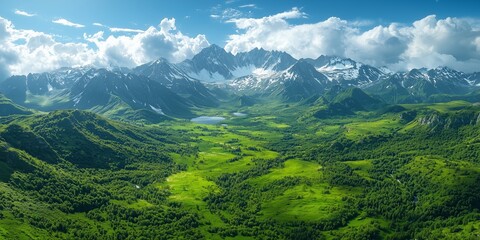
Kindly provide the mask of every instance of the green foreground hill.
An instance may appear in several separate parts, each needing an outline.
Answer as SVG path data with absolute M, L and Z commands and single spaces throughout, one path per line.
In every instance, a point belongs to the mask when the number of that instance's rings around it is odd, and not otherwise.
M 116 122 L 89 112 L 68 110 L 10 118 L 0 126 L 0 239 L 312 239 L 477 239 L 480 235 L 480 108 L 474 104 L 460 101 L 435 104 L 413 104 L 390 107 L 388 111 L 371 111 L 378 103 L 374 98 L 362 103 L 354 100 L 361 92 L 349 90 L 341 97 L 330 101 L 348 108 L 349 113 L 320 119 L 312 113 L 329 104 L 321 100 L 299 105 L 274 102 L 243 106 L 240 110 L 249 115 L 235 116 L 230 114 L 238 108 L 226 106 L 197 113 L 227 117 L 223 124 L 208 125 L 179 120 L 169 120 L 150 125 Z

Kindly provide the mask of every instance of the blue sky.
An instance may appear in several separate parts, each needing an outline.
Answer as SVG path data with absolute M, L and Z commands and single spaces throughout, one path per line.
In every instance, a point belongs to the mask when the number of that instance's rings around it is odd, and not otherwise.
M 291 0 L 281 1 L 276 0 L 256 1 L 243 0 L 219 1 L 204 1 L 196 0 L 166 1 L 98 0 L 67 1 L 63 0 L 47 0 L 37 1 L 33 0 L 19 1 L 12 1 L 0 0 L 0 16 L 11 20 L 17 28 L 30 29 L 56 35 L 59 41 L 68 41 L 75 39 L 82 39 L 83 32 L 91 34 L 103 29 L 91 24 L 98 23 L 111 27 L 135 29 L 144 29 L 159 24 L 163 18 L 175 18 L 177 28 L 187 35 L 205 34 L 210 42 L 223 46 L 229 34 L 236 32 L 234 26 L 219 19 L 212 18 L 212 14 L 222 16 L 224 10 L 235 9 L 243 17 L 252 17 L 257 18 L 283 12 L 295 7 L 299 8 L 308 15 L 308 18 L 301 19 L 293 23 L 311 23 L 321 21 L 333 16 L 352 21 L 368 21 L 374 24 L 388 24 L 392 22 L 409 23 L 435 13 L 438 18 L 453 17 L 463 17 L 478 18 L 480 14 L 480 0 L 435 0 L 391 1 L 379 0 L 361 1 L 357 0 L 349 1 L 330 0 L 326 1 L 295 1 Z M 62 18 L 86 26 L 81 28 L 60 27 L 51 20 Z M 15 14 L 16 9 L 37 15 L 30 18 Z
M 162 57 L 176 63 L 191 57 L 210 44 L 218 44 L 233 53 L 250 50 L 256 47 L 272 50 L 286 51 L 296 58 L 315 58 L 321 55 L 335 55 L 352 58 L 375 66 L 386 66 L 394 70 L 406 70 L 412 68 L 446 66 L 465 71 L 480 71 L 480 0 L 428 0 L 388 1 L 384 0 L 356 1 L 313 1 L 288 0 L 280 1 L 267 0 L 179 1 L 87 0 L 77 1 L 55 0 L 34 0 L 14 1 L 0 0 L 0 78 L 12 74 L 47 71 L 62 67 L 89 65 L 97 67 L 122 66 L 133 67 Z

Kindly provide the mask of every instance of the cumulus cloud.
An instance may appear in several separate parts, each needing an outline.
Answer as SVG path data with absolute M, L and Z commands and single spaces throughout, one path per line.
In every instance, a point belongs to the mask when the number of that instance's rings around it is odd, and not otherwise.
M 386 26 L 375 26 L 370 29 L 360 28 L 370 25 L 370 22 L 348 21 L 333 17 L 317 23 L 293 25 L 289 23 L 290 19 L 304 18 L 308 16 L 297 8 L 293 8 L 289 11 L 261 18 L 244 18 L 232 19 L 227 21 L 236 25 L 237 33 L 229 36 L 225 48 L 233 53 L 248 51 L 254 48 L 285 51 L 297 58 L 315 58 L 321 55 L 335 55 L 343 57 L 349 57 L 365 63 L 377 66 L 387 66 L 397 70 L 404 70 L 423 67 L 433 68 L 439 66 L 447 66 L 464 71 L 480 71 L 480 36 L 479 21 L 474 19 L 451 18 L 437 19 L 435 15 L 428 16 L 411 24 L 404 24 L 392 23 Z
M 0 41 L 6 40 L 5 39 L 9 37 L 10 37 L 10 31 L 12 28 L 13 27 L 11 22 L 5 19 L 0 17 Z M 0 42 L 1 43 L 3 42 Z
M 344 55 L 356 59 L 363 61 L 365 63 L 377 66 L 381 66 L 395 64 L 402 60 L 401 56 L 407 49 L 410 36 L 409 31 L 405 29 L 397 24 L 392 24 L 386 27 L 382 26 L 377 26 L 369 30 L 359 34 L 358 31 L 352 31 L 353 35 L 346 36 L 346 47 Z
M 138 33 L 132 36 L 108 36 L 105 40 L 103 36 L 104 32 L 100 32 L 92 36 L 85 36 L 85 39 L 95 44 L 98 48 L 97 57 L 98 64 L 111 66 L 109 65 L 132 67 L 163 57 L 172 62 L 179 62 L 192 57 L 202 49 L 210 45 L 207 39 L 204 35 L 198 35 L 192 38 L 183 34 L 176 29 L 175 19 L 170 19 L 164 18 L 157 27 L 150 27 L 146 30 Z
M 410 28 L 411 40 L 406 51 L 402 54 L 405 64 L 410 67 L 420 66 L 431 67 L 435 67 L 441 65 L 450 66 L 462 70 L 468 70 L 470 69 L 480 71 L 480 52 L 478 48 L 477 40 L 480 36 L 480 31 L 474 29 L 470 22 L 464 19 L 452 18 L 441 19 L 439 20 L 433 15 L 424 18 L 413 23 L 413 27 Z
M 228 23 L 233 23 L 237 30 L 236 34 L 230 35 L 225 46 L 226 50 L 234 53 L 246 51 L 256 48 L 285 51 L 297 58 L 316 58 L 321 55 L 334 55 L 351 58 L 375 66 L 387 66 L 395 70 L 406 70 L 412 68 L 446 66 L 466 72 L 480 71 L 480 19 L 451 18 L 439 19 L 433 15 L 408 24 L 391 23 L 387 25 L 367 27 L 366 22 L 349 21 L 334 17 L 318 22 L 306 24 L 291 24 L 293 19 L 307 18 L 309 16 L 296 7 L 288 11 L 260 18 L 251 18 L 239 17 L 227 19 Z M 177 29 L 175 19 L 164 18 L 157 26 L 152 26 L 146 29 L 112 28 L 99 23 L 92 24 L 106 29 L 90 35 L 84 34 L 84 40 L 79 42 L 59 42 L 52 35 L 32 30 L 17 29 L 9 20 L 0 17 L 0 80 L 11 74 L 26 74 L 30 72 L 40 72 L 53 70 L 62 67 L 71 67 L 89 65 L 97 67 L 107 67 L 111 66 L 134 67 L 163 57 L 172 62 L 179 62 L 192 57 L 210 44 L 204 34 L 192 37 L 185 35 Z
M 235 53 L 244 51 L 248 51 L 254 48 L 263 48 L 269 50 L 278 50 L 285 51 L 291 54 L 295 57 L 315 57 L 320 52 L 325 52 L 328 54 L 338 54 L 344 48 L 341 46 L 332 47 L 326 45 L 328 39 L 336 39 L 340 37 L 339 35 L 346 25 L 346 22 L 336 18 L 331 18 L 326 21 L 315 24 L 309 24 L 293 26 L 289 24 L 287 20 L 290 19 L 306 17 L 306 13 L 301 12 L 298 8 L 294 8 L 289 11 L 257 19 L 253 18 L 248 18 L 232 19 L 228 21 L 235 24 L 239 31 L 243 31 L 243 33 L 230 35 L 225 47 L 227 51 Z
M 27 74 L 31 72 L 40 72 L 49 71 L 63 67 L 91 66 L 100 67 L 120 66 L 125 67 L 133 67 L 163 57 L 175 63 L 191 57 L 210 44 L 204 35 L 199 35 L 193 38 L 185 35 L 176 29 L 175 19 L 163 19 L 158 26 L 149 28 L 145 31 L 125 28 L 108 29 L 114 33 L 130 32 L 128 36 L 124 35 L 114 36 L 101 31 L 91 35 L 84 34 L 84 42 L 58 42 L 53 35 L 31 30 L 18 29 L 8 20 L 0 17 L 0 81 L 13 74 Z
M 54 23 L 66 26 L 77 28 L 81 28 L 85 27 L 84 25 L 76 23 L 74 23 L 68 20 L 63 18 L 58 18 L 60 19 L 56 19 L 52 21 Z
M 10 37 L 10 33 L 8 31 L 10 28 L 11 24 L 10 22 L 5 20 L 5 19 L 0 18 L 0 81 L 4 80 L 6 78 L 10 75 L 10 71 L 9 66 L 12 64 L 16 64 L 19 60 L 16 54 L 10 47 L 8 43 L 4 41 L 6 39 Z
M 10 75 L 10 71 L 9 67 L 11 64 L 15 64 L 18 62 L 18 58 L 14 51 L 10 48 L 10 44 L 6 40 L 10 38 L 11 36 L 10 31 L 12 27 L 12 26 L 11 22 L 7 20 L 0 17 L 0 81 L 4 80 L 6 78 Z
M 28 17 L 32 17 L 36 15 L 36 14 L 25 12 L 27 11 L 18 10 L 18 9 L 13 12 L 17 15 L 19 15 Z
M 9 37 L 0 42 L 10 53 L 16 61 L 11 61 L 7 62 L 8 70 L 9 74 L 25 74 L 31 72 L 40 72 L 53 70 L 61 67 L 68 66 L 76 67 L 93 62 L 95 53 L 92 49 L 89 49 L 88 45 L 84 43 L 62 43 L 58 42 L 50 35 L 40 32 L 29 30 L 22 30 L 16 29 L 10 22 L 10 26 L 6 29 L 9 33 Z

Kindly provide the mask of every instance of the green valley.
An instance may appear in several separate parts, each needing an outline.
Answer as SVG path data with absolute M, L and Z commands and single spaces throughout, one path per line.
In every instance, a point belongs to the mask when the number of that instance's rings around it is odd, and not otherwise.
M 169 239 L 174 238 L 197 239 L 409 239 L 436 239 L 440 238 L 475 239 L 480 235 L 480 182 L 479 141 L 480 125 L 477 120 L 480 107 L 465 101 L 437 104 L 408 104 L 394 111 L 370 111 L 357 109 L 353 115 L 318 118 L 310 113 L 319 107 L 318 102 L 309 104 L 299 103 L 286 105 L 279 102 L 263 103 L 239 108 L 226 104 L 213 109 L 197 109 L 197 113 L 223 116 L 227 119 L 217 124 L 199 124 L 179 119 L 166 120 L 155 124 L 113 121 L 89 112 L 66 110 L 8 118 L 0 128 L 0 189 L 0 237 L 7 239 Z M 241 116 L 232 115 L 236 110 L 246 114 Z
M 168 240 L 172 239 L 321 240 L 480 240 L 480 10 L 480 0 L 448 1 L 323 1 L 223 0 L 201 1 L 26 0 L 16 1 L 0 0 L 0 240 Z

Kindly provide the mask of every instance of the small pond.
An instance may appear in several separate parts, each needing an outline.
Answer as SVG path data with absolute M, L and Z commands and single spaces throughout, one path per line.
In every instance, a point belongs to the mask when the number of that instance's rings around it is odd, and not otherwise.
M 214 116 L 199 116 L 201 117 L 192 118 L 191 121 L 196 123 L 205 124 L 216 124 L 226 119 L 224 117 Z

